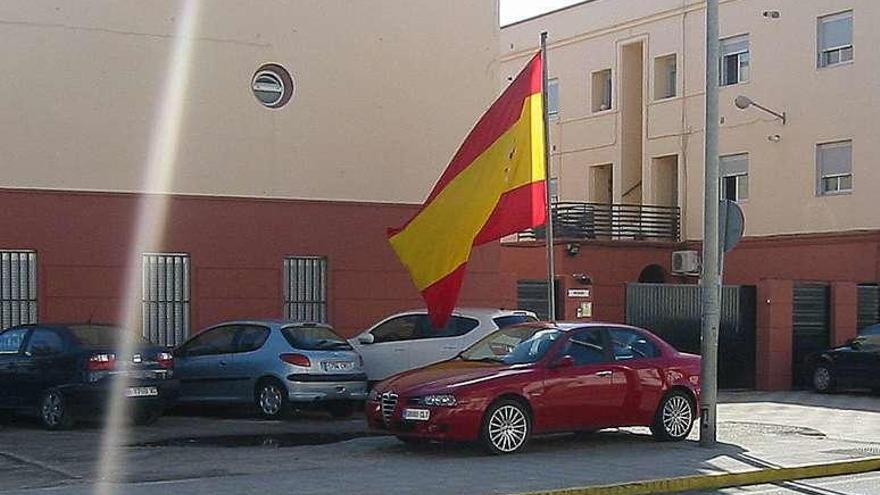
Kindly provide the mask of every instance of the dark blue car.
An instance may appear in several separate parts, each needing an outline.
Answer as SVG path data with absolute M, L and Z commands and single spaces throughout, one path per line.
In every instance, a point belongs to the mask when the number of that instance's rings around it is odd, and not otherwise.
M 813 388 L 819 393 L 828 393 L 841 389 L 868 388 L 880 394 L 880 326 L 865 328 L 860 332 L 859 336 L 851 340 L 845 345 L 822 352 L 811 359 L 812 379 Z
M 119 352 L 122 330 L 111 326 L 88 324 L 54 325 L 37 324 L 13 327 L 0 332 L 0 414 L 20 413 L 35 415 L 47 429 L 68 429 L 79 419 L 99 417 L 105 409 L 114 380 L 123 377 L 128 379 L 121 393 L 132 403 L 130 410 L 135 424 L 149 424 L 155 422 L 176 394 L 176 383 L 173 377 L 173 356 L 163 349 L 138 338 L 133 351 L 124 356 Z

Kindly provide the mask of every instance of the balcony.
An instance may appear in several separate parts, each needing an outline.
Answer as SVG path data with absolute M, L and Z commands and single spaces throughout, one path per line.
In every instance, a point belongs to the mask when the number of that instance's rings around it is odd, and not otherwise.
M 680 209 L 676 207 L 649 205 L 588 203 L 582 202 L 560 202 L 553 205 L 554 238 L 561 240 L 622 240 L 676 242 L 680 241 Z M 542 226 L 516 234 L 516 242 L 544 240 L 546 229 Z

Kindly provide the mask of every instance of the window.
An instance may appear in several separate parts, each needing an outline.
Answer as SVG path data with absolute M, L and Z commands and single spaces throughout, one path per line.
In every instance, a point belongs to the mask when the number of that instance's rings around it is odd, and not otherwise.
M 261 348 L 269 337 L 270 331 L 267 327 L 252 325 L 243 325 L 238 327 L 235 344 L 235 352 L 242 353 L 255 351 Z
M 194 337 L 181 347 L 180 354 L 184 356 L 197 356 L 227 354 L 235 352 L 235 340 L 237 332 L 240 327 L 232 325 L 209 329 Z
M 51 330 L 38 328 L 34 330 L 27 347 L 27 352 L 33 356 L 49 356 L 61 353 L 64 349 L 64 342 L 61 336 L 56 332 Z
M 850 140 L 817 145 L 817 156 L 818 194 L 823 195 L 837 194 L 851 192 L 853 187 L 852 164 L 852 144 Z
M 551 203 L 555 203 L 559 201 L 559 179 L 556 177 L 551 177 L 549 183 L 549 191 L 550 199 Z
M 654 65 L 654 100 L 660 100 L 676 96 L 677 86 L 677 62 L 675 54 L 655 58 Z
M 269 108 L 279 108 L 285 105 L 292 98 L 294 91 L 294 82 L 289 72 L 282 66 L 275 64 L 265 64 L 259 68 L 252 78 L 251 86 L 254 95 L 259 103 Z
M 374 343 L 393 342 L 413 339 L 416 333 L 415 331 L 421 315 L 408 315 L 395 318 L 380 325 L 371 332 L 374 338 Z
M 608 110 L 612 108 L 612 77 L 611 68 L 592 73 L 592 112 L 598 112 Z
M 720 157 L 720 166 L 722 178 L 722 195 L 723 199 L 739 202 L 748 198 L 749 194 L 748 172 L 749 166 L 749 157 L 747 153 L 729 155 Z
M 610 328 L 609 333 L 615 360 L 625 360 L 655 358 L 661 355 L 659 348 L 645 336 L 638 332 L 632 330 L 619 328 Z
M 35 252 L 26 250 L 0 250 L 0 329 L 23 324 L 37 323 L 37 261 Z
M 306 350 L 350 350 L 351 348 L 347 341 L 338 335 L 329 327 L 317 325 L 297 326 L 286 327 L 282 329 L 282 334 L 290 345 L 295 349 Z
M 20 352 L 24 340 L 29 330 L 28 328 L 16 328 L 0 333 L 0 354 L 16 354 Z
M 600 363 L 607 361 L 604 344 L 601 333 L 598 329 L 580 330 L 572 336 L 566 346 L 560 355 L 570 355 L 574 359 L 575 365 L 582 365 Z
M 818 67 L 827 67 L 853 60 L 853 45 L 852 41 L 853 15 L 852 10 L 832 15 L 825 16 L 818 19 Z
M 749 80 L 750 72 L 750 48 L 748 34 L 734 37 L 721 40 L 720 85 L 725 86 L 746 82 Z
M 284 260 L 284 315 L 286 319 L 297 321 L 312 322 L 328 322 L 327 299 L 327 258 L 311 256 L 300 256 L 298 257 L 289 257 Z
M 548 113 L 549 118 L 554 119 L 558 119 L 559 107 L 559 83 L 557 78 L 548 79 L 547 95 Z
M 429 316 L 424 315 L 419 318 L 414 337 L 419 339 L 445 337 L 456 337 L 464 335 L 479 326 L 479 321 L 474 319 L 454 316 L 450 318 L 445 327 L 441 329 L 435 329 L 431 323 Z
M 143 255 L 143 295 L 142 299 L 143 325 L 142 330 L 144 338 L 158 345 L 165 346 L 175 346 L 187 339 L 189 334 L 190 312 L 190 257 L 186 254 L 174 254 L 152 253 Z

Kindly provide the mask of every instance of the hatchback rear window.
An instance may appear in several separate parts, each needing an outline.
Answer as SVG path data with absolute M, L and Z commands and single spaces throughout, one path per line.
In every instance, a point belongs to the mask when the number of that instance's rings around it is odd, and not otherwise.
M 497 317 L 493 319 L 494 322 L 499 329 L 502 329 L 512 325 L 529 322 L 538 321 L 535 317 L 528 315 L 513 315 Z
M 327 327 L 319 326 L 299 326 L 295 327 L 287 327 L 282 330 L 282 334 L 291 346 L 296 349 L 305 350 L 348 350 L 352 349 L 348 342 Z
M 114 327 L 90 325 L 76 325 L 68 327 L 72 336 L 82 347 L 91 347 L 100 348 L 113 347 L 121 343 L 122 330 Z M 139 336 L 135 340 L 135 344 L 147 346 L 151 344 Z

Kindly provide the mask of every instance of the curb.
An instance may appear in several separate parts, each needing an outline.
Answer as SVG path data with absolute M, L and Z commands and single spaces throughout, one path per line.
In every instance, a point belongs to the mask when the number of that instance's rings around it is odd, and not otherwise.
M 765 468 L 743 472 L 686 476 L 624 483 L 541 491 L 527 492 L 520 495 L 643 495 L 673 493 L 697 490 L 718 489 L 780 482 L 787 481 L 862 473 L 880 470 L 880 456 L 875 458 L 778 468 Z

